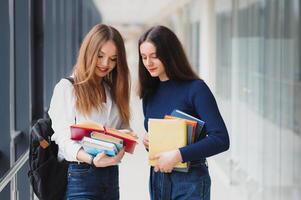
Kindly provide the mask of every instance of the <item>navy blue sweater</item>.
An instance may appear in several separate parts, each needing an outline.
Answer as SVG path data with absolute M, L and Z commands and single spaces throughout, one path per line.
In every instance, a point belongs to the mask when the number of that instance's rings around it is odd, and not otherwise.
M 207 135 L 193 144 L 180 148 L 180 151 L 182 156 L 183 162 L 200 160 L 227 150 L 229 147 L 229 136 L 224 122 L 219 111 L 214 97 L 210 90 L 203 80 L 181 81 L 168 80 L 160 83 L 156 91 L 153 95 L 143 98 L 143 110 L 145 118 L 144 125 L 146 130 L 148 130 L 148 118 L 164 118 L 164 116 L 170 114 L 174 109 L 178 109 L 202 120 L 205 122 L 202 135 Z

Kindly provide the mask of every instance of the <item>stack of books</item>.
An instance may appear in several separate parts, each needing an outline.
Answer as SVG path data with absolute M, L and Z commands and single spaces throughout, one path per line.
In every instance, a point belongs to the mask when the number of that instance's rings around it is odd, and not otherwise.
M 149 139 L 149 152 L 150 156 L 163 152 L 172 150 L 177 149 L 196 142 L 199 138 L 201 134 L 202 129 L 204 125 L 203 121 L 188 114 L 179 110 L 174 110 L 170 115 L 166 115 L 163 119 L 149 119 L 148 123 Z M 186 162 L 187 163 L 177 163 L 173 170 L 183 172 L 188 172 L 190 163 Z M 156 166 L 156 160 L 149 160 L 149 164 L 152 166 Z
M 100 153 L 104 152 L 107 156 L 115 156 L 123 147 L 126 153 L 133 153 L 137 142 L 135 137 L 129 134 L 124 133 L 112 128 L 105 127 L 100 124 L 93 122 L 87 122 L 85 123 L 75 124 L 70 126 L 71 130 L 71 139 L 76 141 L 80 141 L 85 151 L 91 155 L 95 156 Z

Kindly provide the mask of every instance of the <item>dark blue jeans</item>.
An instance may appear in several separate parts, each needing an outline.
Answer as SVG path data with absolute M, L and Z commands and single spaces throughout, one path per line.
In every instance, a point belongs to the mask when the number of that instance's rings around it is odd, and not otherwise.
M 210 193 L 211 181 L 210 177 L 208 173 L 204 173 L 199 167 L 192 167 L 188 173 L 182 172 L 178 172 L 174 171 L 171 173 L 166 173 L 154 172 L 152 168 L 151 169 L 150 188 L 150 192 L 151 200 L 210 200 Z
M 70 163 L 68 171 L 68 181 L 66 195 L 66 200 L 119 200 L 119 183 L 118 166 L 113 166 L 102 168 L 94 168 L 87 164 Z

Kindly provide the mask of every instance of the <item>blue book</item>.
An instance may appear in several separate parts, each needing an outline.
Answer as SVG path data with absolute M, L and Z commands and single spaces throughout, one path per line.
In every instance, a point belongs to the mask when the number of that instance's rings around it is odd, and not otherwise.
M 189 125 L 187 125 L 187 144 L 192 144 L 194 142 L 193 139 L 193 126 Z
M 83 149 L 89 154 L 95 157 L 96 156 L 100 153 L 104 152 L 106 155 L 111 156 L 115 156 L 116 154 L 115 152 L 110 150 L 98 148 L 92 147 L 88 145 L 83 145 Z
M 84 137 L 81 142 L 83 149 L 88 153 L 93 156 L 95 156 L 100 153 L 105 152 L 106 155 L 110 156 L 114 156 L 116 155 L 118 151 L 115 145 L 111 143 L 102 141 L 96 139 L 85 137 Z
M 171 115 L 177 117 L 185 119 L 192 120 L 197 122 L 197 126 L 196 131 L 195 140 L 196 142 L 199 138 L 201 134 L 202 129 L 205 123 L 205 122 L 199 119 L 184 112 L 176 109 L 172 111 Z

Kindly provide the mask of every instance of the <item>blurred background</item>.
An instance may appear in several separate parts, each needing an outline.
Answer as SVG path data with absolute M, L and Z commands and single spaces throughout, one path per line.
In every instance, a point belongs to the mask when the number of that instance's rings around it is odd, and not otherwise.
M 27 176 L 28 166 L 28 137 L 32 122 L 41 117 L 48 108 L 54 85 L 62 78 L 69 75 L 76 60 L 78 49 L 85 34 L 97 23 L 105 23 L 116 27 L 122 34 L 126 43 L 127 55 L 132 77 L 132 94 L 131 101 L 132 119 L 131 124 L 133 129 L 139 136 L 140 143 L 133 155 L 126 155 L 120 166 L 120 188 L 121 200 L 148 200 L 148 172 L 147 155 L 141 140 L 145 132 L 143 125 L 143 117 L 140 100 L 137 95 L 138 51 L 137 41 L 142 32 L 151 26 L 159 24 L 170 27 L 181 40 L 194 69 L 209 86 L 216 98 L 220 110 L 229 131 L 231 142 L 230 150 L 209 159 L 209 168 L 212 179 L 212 200 L 301 200 L 301 95 L 300 36 L 300 0 L 84 0 L 0 0 L 0 149 L 0 200 L 18 199 L 23 200 L 34 199 Z

